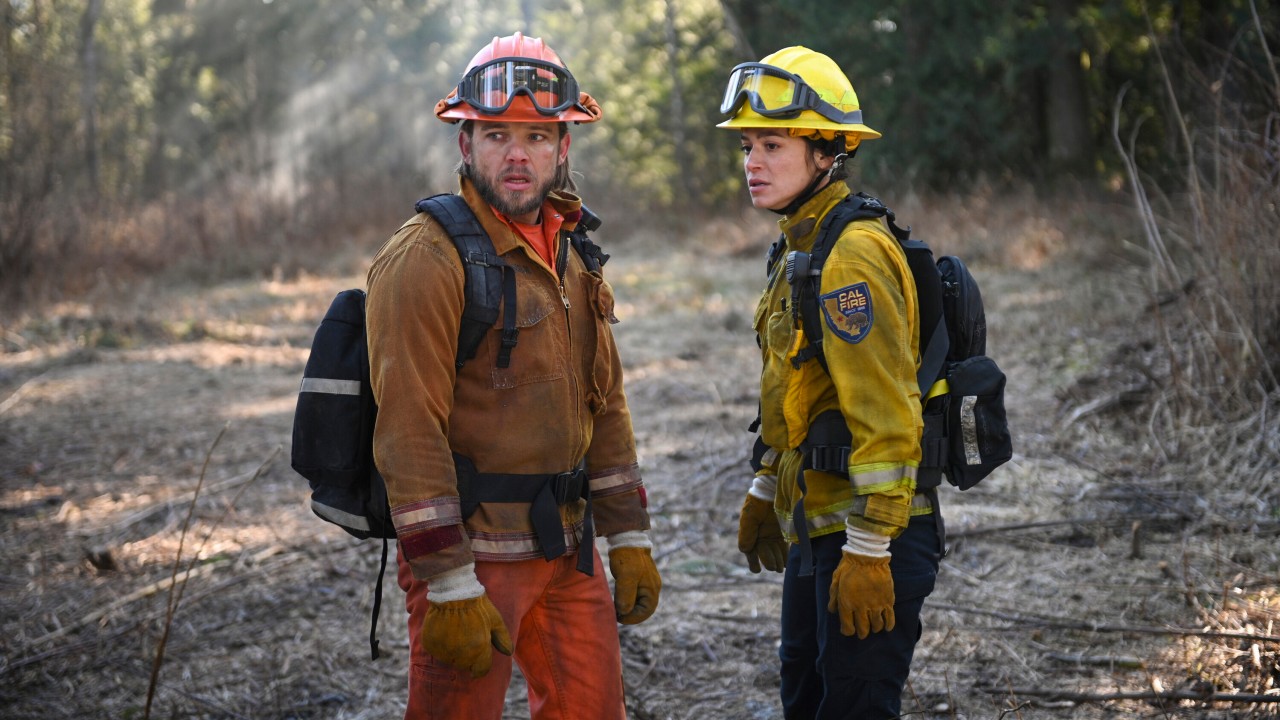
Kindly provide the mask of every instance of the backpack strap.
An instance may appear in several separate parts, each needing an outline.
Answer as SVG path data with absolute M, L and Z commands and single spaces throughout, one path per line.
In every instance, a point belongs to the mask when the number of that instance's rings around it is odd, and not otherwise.
M 586 234 L 597 229 L 602 225 L 602 220 L 585 205 L 581 205 L 574 230 L 564 232 L 569 239 L 570 244 L 580 257 L 589 272 L 601 272 L 604 265 L 610 257 L 593 241 Z M 565 219 L 573 220 L 571 215 Z
M 416 211 L 430 214 L 444 229 L 452 241 L 463 263 L 464 277 L 464 303 L 455 366 L 459 369 L 474 356 L 483 336 L 495 324 L 501 305 L 506 304 L 501 345 L 497 361 L 498 367 L 509 367 L 511 353 L 517 343 L 515 277 L 511 267 L 496 253 L 491 240 L 463 198 L 459 195 L 444 193 L 419 200 L 415 206 Z
M 813 247 L 807 255 L 797 252 L 787 253 L 785 271 L 792 288 L 792 316 L 801 322 L 809 345 L 799 351 L 791 363 L 797 368 L 810 359 L 816 359 L 825 371 L 829 372 L 823 347 L 822 325 L 818 300 L 820 293 L 821 272 L 826 260 L 844 228 L 850 223 L 858 220 L 888 216 L 892 222 L 892 212 L 875 198 L 859 193 L 847 197 L 832 208 L 824 219 Z
M 848 196 L 834 207 L 826 217 L 804 267 L 804 261 L 795 254 L 788 254 L 788 281 L 792 283 L 793 313 L 797 313 L 809 343 L 791 361 L 796 368 L 810 359 L 817 359 L 823 369 L 829 372 L 823 348 L 822 331 L 818 301 L 822 268 L 834 245 L 846 225 L 857 220 L 883 217 L 904 252 L 916 285 L 920 328 L 921 364 L 916 377 L 923 402 L 942 371 L 949 347 L 948 334 L 943 315 L 943 289 L 941 277 L 930 248 L 925 242 L 910 239 L 910 228 L 899 228 L 893 212 L 876 198 L 860 192 Z M 781 240 L 770 249 L 770 268 L 777 264 Z

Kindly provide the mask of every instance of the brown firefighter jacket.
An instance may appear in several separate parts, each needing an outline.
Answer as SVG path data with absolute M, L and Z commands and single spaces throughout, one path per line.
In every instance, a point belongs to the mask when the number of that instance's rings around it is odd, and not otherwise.
M 380 249 L 368 272 L 367 324 L 372 387 L 379 409 L 374 436 L 375 461 L 384 478 L 401 551 L 421 580 L 474 561 L 511 561 L 542 557 L 526 503 L 484 503 L 463 523 L 453 453 L 471 459 L 479 473 L 551 474 L 573 470 L 585 457 L 596 532 L 602 536 L 649 527 L 632 426 L 623 387 L 621 366 L 610 327 L 614 319 L 612 289 L 598 273 L 588 272 L 576 252 L 568 252 L 562 279 L 492 210 L 465 178 L 460 192 L 491 239 L 497 253 L 516 270 L 518 342 L 505 369 L 494 363 L 501 341 L 502 315 L 461 370 L 454 368 L 465 288 L 461 261 L 449 237 L 431 216 L 421 212 L 405 223 Z M 581 543 L 585 502 L 581 499 L 559 509 L 569 551 Z M 570 229 L 581 203 L 574 195 L 552 194 L 542 212 L 559 212 Z

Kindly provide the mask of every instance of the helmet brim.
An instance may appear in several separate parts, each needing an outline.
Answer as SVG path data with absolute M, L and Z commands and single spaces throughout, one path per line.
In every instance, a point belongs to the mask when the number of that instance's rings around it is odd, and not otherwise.
M 806 111 L 797 119 L 782 119 L 768 118 L 744 108 L 733 117 L 716 125 L 717 128 L 730 129 L 763 128 L 772 128 L 830 130 L 857 136 L 865 140 L 877 139 L 882 137 L 881 133 L 864 124 L 854 124 L 844 125 L 831 121 L 812 111 Z

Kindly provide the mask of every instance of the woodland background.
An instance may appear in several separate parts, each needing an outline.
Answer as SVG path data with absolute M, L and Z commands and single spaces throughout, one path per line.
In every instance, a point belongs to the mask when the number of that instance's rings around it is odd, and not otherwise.
M 1018 567 L 1005 607 L 1035 608 L 1019 583 L 1044 572 L 1040 600 L 1092 627 L 1146 611 L 1176 627 L 1192 622 L 1230 647 L 1188 649 L 1169 662 L 1189 678 L 1150 701 L 1154 717 L 1212 706 L 1203 698 L 1228 691 L 1227 708 L 1280 686 L 1280 6 L 1274 0 L 0 0 L 0 674 L 16 718 L 147 714 L 174 613 L 138 614 L 138 626 L 119 624 L 178 565 L 186 533 L 178 509 L 209 469 L 219 488 L 241 487 L 275 441 L 287 439 L 291 395 L 310 334 L 332 292 L 361 280 L 374 250 L 426 194 L 453 189 L 454 130 L 431 115 L 476 49 L 498 34 L 542 35 L 604 108 L 605 119 L 573 130 L 574 166 L 588 203 L 603 217 L 610 272 L 632 322 L 618 327 L 642 446 L 663 461 L 646 468 L 658 518 L 676 540 L 661 558 L 673 612 L 718 629 L 696 643 L 658 643 L 705 632 L 679 616 L 623 638 L 637 717 L 743 717 L 738 710 L 711 711 L 700 662 L 731 669 L 738 653 L 770 633 L 769 606 L 746 621 L 735 593 L 742 582 L 726 539 L 741 458 L 711 430 L 753 412 L 748 315 L 772 216 L 749 209 L 743 189 L 737 138 L 713 125 L 728 68 L 802 43 L 835 58 L 854 82 L 868 123 L 885 137 L 858 150 L 855 185 L 886 199 L 936 250 L 959 253 L 981 274 L 995 339 L 1003 351 L 1020 454 L 999 482 L 957 501 L 949 520 L 962 540 L 990 532 L 971 524 L 1000 519 L 1003 533 L 1061 527 L 1071 517 L 1069 535 L 986 550 L 971 538 L 949 559 L 945 571 L 959 574 L 931 603 L 957 619 L 944 636 L 926 635 L 928 655 L 980 675 L 1008 652 L 1023 670 L 1051 663 L 1038 628 L 1026 646 L 987 632 L 959 608 L 964 593 Z M 333 661 L 330 647 L 296 647 L 245 621 L 243 607 L 284 605 L 305 635 L 322 622 L 289 585 L 254 586 L 252 599 L 225 590 L 268 569 L 279 583 L 302 571 L 269 564 L 273 555 L 320 552 L 339 593 L 365 586 L 354 544 L 333 552 L 298 541 L 250 547 L 246 528 L 195 554 L 229 573 L 200 606 L 220 620 L 175 627 L 168 713 L 174 717 L 389 717 L 386 707 L 334 700 L 290 662 Z M 1127 560 L 1141 568 L 1140 523 L 1182 558 L 1162 561 L 1149 589 L 1178 596 L 1168 607 L 1096 589 L 1060 565 L 1064 545 L 1100 552 L 1134 525 Z M 241 409 L 257 433 L 220 467 L 207 422 L 225 409 L 227 386 L 270 396 L 272 410 Z M 262 643 L 290 649 L 254 664 L 255 637 L 239 637 L 210 677 L 231 677 L 214 691 L 190 670 L 182 649 L 203 656 L 196 636 L 244 624 Z M 318 531 L 292 503 L 299 479 L 275 469 L 254 499 L 276 530 Z M 954 676 L 931 678 L 926 663 L 919 707 L 958 718 L 967 700 Z M 772 717 L 771 667 L 758 670 L 754 717 Z M 1009 687 L 1002 711 L 1023 716 L 1034 689 Z M 1248 717 L 1275 717 L 1273 699 L 1246 706 Z M 196 518 L 234 517 L 230 506 L 202 507 Z M 690 506 L 687 482 L 708 493 Z

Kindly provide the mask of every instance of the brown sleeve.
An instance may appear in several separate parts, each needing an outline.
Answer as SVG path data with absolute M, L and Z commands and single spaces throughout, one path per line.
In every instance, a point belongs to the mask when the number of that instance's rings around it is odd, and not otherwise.
M 411 222 L 399 231 L 376 258 L 369 271 L 366 316 L 372 388 L 379 407 L 374 434 L 374 459 L 386 483 L 392 515 L 402 551 L 418 578 L 423 579 L 473 561 L 469 540 L 463 528 L 454 467 L 447 437 L 448 419 L 452 408 L 458 321 L 463 306 L 463 279 L 460 263 L 447 237 L 435 226 Z

